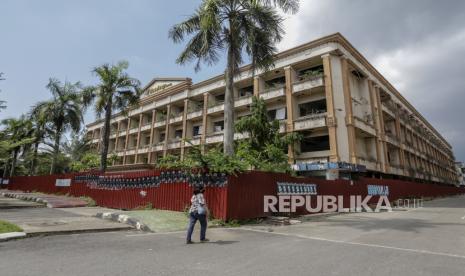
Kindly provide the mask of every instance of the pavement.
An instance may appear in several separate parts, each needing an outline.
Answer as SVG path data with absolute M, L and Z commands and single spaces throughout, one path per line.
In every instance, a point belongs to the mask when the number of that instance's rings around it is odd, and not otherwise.
M 107 231 L 126 230 L 132 228 L 129 225 L 102 220 L 94 216 L 101 211 L 101 208 L 95 207 L 81 207 L 79 208 L 39 208 L 5 209 L 0 209 L 0 219 L 8 221 L 21 227 L 28 236 L 41 235 L 45 235 L 82 232 L 99 231 Z
M 22 228 L 27 236 L 60 234 L 82 232 L 112 231 L 132 229 L 130 225 L 107 221 L 95 217 L 97 213 L 113 211 L 112 209 L 97 207 L 79 207 L 73 208 L 69 207 L 75 200 L 73 197 L 68 200 L 64 197 L 60 197 L 60 201 L 67 206 L 67 208 L 38 208 L 45 206 L 36 202 L 20 200 L 15 198 L 9 198 L 0 195 L 0 220 L 4 220 L 17 225 Z M 2 237 L 0 240 L 4 240 Z
M 47 207 L 43 204 L 39 203 L 30 201 L 26 201 L 14 198 L 9 198 L 1 196 L 0 197 L 0 209 L 9 209 L 28 208 L 38 208 Z
M 277 226 L 249 225 L 239 228 L 223 228 L 209 229 L 207 233 L 210 242 L 185 245 L 185 231 L 163 233 L 147 233 L 132 231 L 109 232 L 37 237 L 0 243 L 0 265 L 2 275 L 192 275 L 390 275 L 464 275 L 465 267 L 465 196 L 435 200 L 426 204 L 424 208 L 397 212 L 347 214 L 320 218 L 289 226 Z M 194 232 L 194 240 L 198 240 L 198 232 Z
M 64 208 L 83 207 L 87 206 L 87 202 L 84 200 L 79 198 L 64 196 L 48 194 L 38 193 L 27 193 L 15 191 L 1 190 L 0 195 L 3 195 L 5 197 L 27 200 L 46 204 L 50 208 Z

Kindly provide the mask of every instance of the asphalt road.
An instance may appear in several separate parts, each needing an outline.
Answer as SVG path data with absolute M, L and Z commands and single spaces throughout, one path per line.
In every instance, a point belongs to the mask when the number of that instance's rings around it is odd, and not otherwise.
M 410 211 L 373 214 L 349 214 L 334 216 L 287 227 L 275 227 L 251 226 L 233 229 L 210 229 L 207 234 L 212 242 L 205 244 L 184 245 L 184 232 L 144 234 L 131 231 L 127 232 L 95 233 L 41 237 L 0 243 L 0 275 L 16 275 L 284 275 L 465 275 L 465 196 L 432 201 L 427 207 Z

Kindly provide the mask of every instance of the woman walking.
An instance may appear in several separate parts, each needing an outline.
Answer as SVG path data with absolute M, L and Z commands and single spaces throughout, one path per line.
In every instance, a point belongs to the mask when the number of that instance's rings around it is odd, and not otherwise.
M 207 212 L 205 200 L 203 195 L 204 187 L 195 186 L 191 200 L 191 206 L 189 212 L 189 224 L 187 234 L 187 238 L 186 243 L 189 244 L 193 243 L 191 239 L 192 234 L 197 220 L 199 220 L 201 226 L 200 235 L 200 242 L 207 242 L 206 236 L 207 220 Z

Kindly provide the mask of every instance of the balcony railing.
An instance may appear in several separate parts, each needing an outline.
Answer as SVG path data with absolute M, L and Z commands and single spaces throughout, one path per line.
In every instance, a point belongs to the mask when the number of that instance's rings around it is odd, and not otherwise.
M 206 143 L 208 144 L 213 143 L 223 142 L 223 132 L 217 132 L 215 133 L 214 133 L 207 135 L 206 139 Z
M 252 102 L 252 96 L 250 95 L 246 96 L 240 97 L 236 99 L 235 100 L 235 107 L 240 107 L 246 105 L 250 105 Z
M 275 87 L 271 87 L 264 90 L 260 92 L 260 97 L 264 99 L 265 100 L 273 99 L 274 98 L 281 97 L 285 95 L 285 92 L 284 85 L 282 85 Z
M 185 146 L 187 146 L 187 147 L 192 145 L 196 146 L 194 145 L 199 145 L 201 140 L 201 136 L 200 135 L 196 135 L 198 136 L 195 136 L 189 139 L 185 142 Z
M 203 110 L 201 109 L 199 110 L 192 111 L 187 114 L 187 119 L 189 120 L 195 118 L 201 117 L 203 113 Z
M 161 120 L 163 121 L 156 121 L 154 125 L 155 128 L 162 126 L 164 126 L 166 124 L 166 120 Z
M 154 144 L 152 148 L 153 148 L 154 151 L 162 151 L 164 147 L 164 142 L 161 142 Z
M 181 146 L 181 140 L 180 138 L 176 138 L 171 140 L 168 142 L 167 148 L 169 149 L 180 148 Z
M 183 113 L 178 113 L 180 114 L 173 114 L 172 117 L 171 117 L 169 122 L 171 123 L 175 123 L 180 122 L 183 120 Z
M 213 103 L 210 107 L 209 105 L 208 112 L 209 113 L 214 113 L 219 112 L 223 110 L 224 110 L 224 102 L 222 101 L 218 101 L 220 102 Z
M 326 113 L 322 113 L 318 114 L 314 114 L 302 117 L 299 118 L 294 121 L 294 129 L 297 130 L 311 129 L 314 128 L 322 127 L 326 126 Z
M 323 76 L 321 75 L 322 76 L 312 77 L 314 78 L 305 79 L 301 81 L 295 82 L 293 85 L 293 93 L 298 93 L 306 91 L 308 91 L 315 88 L 324 86 Z

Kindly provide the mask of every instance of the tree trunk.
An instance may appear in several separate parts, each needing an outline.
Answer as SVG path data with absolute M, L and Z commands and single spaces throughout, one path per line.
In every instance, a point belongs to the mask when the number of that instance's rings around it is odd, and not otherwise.
M 3 174 L 2 178 L 5 179 L 7 178 L 8 174 L 8 165 L 10 161 L 8 158 L 5 161 Z
M 100 170 L 105 173 L 107 166 L 107 159 L 109 146 L 110 128 L 111 119 L 112 113 L 112 102 L 111 98 L 110 98 L 105 109 L 105 119 L 103 133 L 103 145 L 101 151 Z
M 38 152 L 39 142 L 37 141 L 34 145 L 34 149 L 32 158 L 29 173 L 29 175 L 34 175 L 35 173 L 35 169 L 36 163 Z
M 55 173 L 56 165 L 56 164 L 58 160 L 59 149 L 61 137 L 61 126 L 59 129 L 58 127 L 55 136 L 54 149 L 52 161 L 51 165 L 50 174 L 51 174 Z
M 17 157 L 19 150 L 20 149 L 15 149 L 13 152 L 12 156 L 11 165 L 10 173 L 10 177 L 13 177 L 15 172 L 16 163 Z
M 227 62 L 227 68 L 225 74 L 226 89 L 225 93 L 224 110 L 224 155 L 229 156 L 234 155 L 234 90 L 235 56 L 234 52 L 232 48 L 234 44 L 232 40 L 233 35 L 231 30 L 230 40 L 230 44 L 228 49 Z

